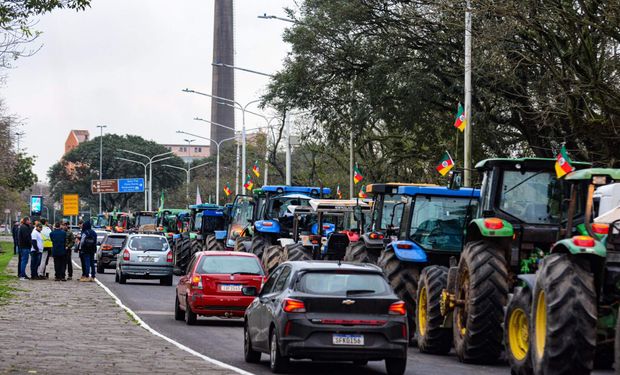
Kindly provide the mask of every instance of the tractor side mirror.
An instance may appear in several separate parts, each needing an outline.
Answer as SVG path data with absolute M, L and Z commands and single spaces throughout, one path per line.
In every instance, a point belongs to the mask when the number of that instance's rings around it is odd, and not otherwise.
M 353 210 L 354 216 L 356 222 L 361 222 L 363 218 L 362 210 L 361 206 L 357 205 L 358 206 L 355 206 Z
M 450 175 L 450 179 L 448 188 L 452 190 L 459 190 L 462 186 L 462 170 L 453 170 Z

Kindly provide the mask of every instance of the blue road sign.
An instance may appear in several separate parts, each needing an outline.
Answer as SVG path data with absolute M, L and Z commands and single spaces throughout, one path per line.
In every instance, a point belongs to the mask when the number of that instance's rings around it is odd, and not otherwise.
M 133 193 L 144 192 L 144 178 L 129 178 L 127 179 L 118 179 L 118 193 Z

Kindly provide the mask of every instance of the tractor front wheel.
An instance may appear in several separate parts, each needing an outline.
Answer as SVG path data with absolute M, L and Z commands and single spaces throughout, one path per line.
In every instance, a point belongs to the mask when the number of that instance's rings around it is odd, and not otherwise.
M 348 262 L 352 262 L 367 263 L 377 264 L 379 256 L 378 255 L 379 251 L 374 252 L 367 249 L 366 245 L 362 239 L 358 240 L 360 241 L 350 243 L 346 250 L 345 255 L 343 260 Z
M 393 290 L 406 305 L 409 327 L 409 338 L 412 339 L 416 330 L 415 316 L 416 316 L 416 299 L 419 274 L 419 266 L 414 263 L 404 262 L 398 259 L 392 247 L 387 247 L 379 259 L 379 264 L 387 278 Z
M 516 287 L 513 294 L 508 303 L 506 310 L 504 321 L 504 338 L 506 354 L 513 375 L 528 375 L 532 374 L 532 367 L 529 342 L 530 330 L 531 290 L 528 288 Z
M 279 245 L 274 245 L 267 247 L 263 253 L 262 260 L 264 267 L 270 275 L 276 267 L 282 262 L 283 254 L 283 248 Z
M 296 244 L 285 245 L 284 250 L 283 261 L 308 261 L 312 260 L 312 255 L 311 250 L 306 249 L 301 243 L 294 243 Z
M 494 241 L 480 240 L 466 243 L 459 262 L 456 279 L 456 304 L 453 315 L 453 338 L 455 350 L 458 357 L 462 362 L 489 363 L 496 362 L 502 351 L 504 307 L 507 301 L 508 293 L 508 272 L 503 250 Z
M 251 252 L 257 256 L 257 257 L 261 258 L 266 247 L 270 246 L 272 244 L 271 237 L 266 236 L 259 234 L 255 234 L 252 239 L 251 250 Z
M 418 283 L 417 298 L 417 313 L 416 336 L 419 350 L 424 353 L 439 354 L 445 354 L 450 351 L 452 344 L 452 333 L 450 329 L 442 327 L 444 322 L 444 318 L 441 313 L 440 304 L 442 292 L 447 286 L 447 280 L 448 268 L 441 266 L 430 266 L 423 269 Z
M 205 242 L 205 247 L 206 251 L 222 251 L 224 250 L 224 246 L 221 242 L 216 239 L 215 235 L 207 235 Z
M 182 275 L 185 274 L 187 266 L 191 257 L 191 244 L 189 238 L 182 238 L 178 246 L 175 250 L 174 258 L 175 262 L 174 266 L 178 271 L 178 273 Z
M 530 340 L 534 374 L 589 374 L 593 369 L 596 345 L 597 312 L 596 293 L 593 275 L 590 271 L 588 263 L 569 254 L 551 254 L 543 259 L 542 264 L 538 272 L 533 298 L 532 319 L 532 334 Z
M 234 251 L 237 251 L 246 252 L 246 248 L 245 247 L 244 242 L 248 241 L 251 239 L 248 237 L 240 236 L 236 238 L 234 244 Z

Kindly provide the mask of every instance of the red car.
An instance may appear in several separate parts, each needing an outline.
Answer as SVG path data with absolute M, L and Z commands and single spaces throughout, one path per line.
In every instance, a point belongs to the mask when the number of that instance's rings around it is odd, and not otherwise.
M 260 290 L 267 276 L 258 257 L 252 253 L 221 251 L 210 251 L 208 252 L 197 252 L 193 257 L 187 268 L 187 274 L 181 277 L 176 288 L 175 315 L 175 320 L 185 320 L 188 325 L 196 324 L 197 316 L 243 317 L 246 309 L 251 304 L 255 297 L 242 295 L 242 287 L 254 287 Z

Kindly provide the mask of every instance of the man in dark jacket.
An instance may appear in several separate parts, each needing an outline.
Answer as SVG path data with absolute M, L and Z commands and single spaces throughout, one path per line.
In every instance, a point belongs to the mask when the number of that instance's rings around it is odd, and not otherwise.
M 55 277 L 55 281 L 66 281 L 65 276 L 65 267 L 66 253 L 67 251 L 65 247 L 67 235 L 65 231 L 60 228 L 60 223 L 54 223 L 54 229 L 49 235 L 52 242 L 52 249 L 51 254 L 54 260 Z
M 95 277 L 95 258 L 97 238 L 97 234 L 92 230 L 90 221 L 85 221 L 82 226 L 80 245 L 79 244 L 80 251 L 83 257 L 83 261 L 82 276 L 79 281 L 94 281 Z M 89 275 L 89 270 L 90 272 L 90 278 Z
M 19 276 L 20 280 L 25 280 L 29 278 L 26 274 L 26 268 L 28 263 L 31 247 L 31 236 L 32 228 L 30 225 L 30 220 L 28 217 L 24 217 L 18 230 L 18 235 L 19 257 L 20 261 L 19 268 Z
M 72 252 L 75 246 L 75 236 L 71 230 L 70 231 L 70 226 L 68 222 L 64 222 L 63 228 L 66 233 L 66 239 L 65 243 L 66 253 L 65 262 L 67 270 L 67 280 L 72 280 L 73 273 L 72 256 Z
M 18 254 L 19 250 L 18 240 L 19 222 L 15 221 L 12 227 L 12 235 L 14 246 L 14 254 Z

